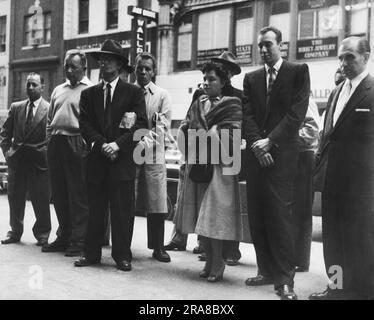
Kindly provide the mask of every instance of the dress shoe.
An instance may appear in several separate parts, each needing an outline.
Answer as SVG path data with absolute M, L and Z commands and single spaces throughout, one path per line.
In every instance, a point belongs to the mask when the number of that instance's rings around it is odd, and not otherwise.
M 260 286 L 273 284 L 273 281 L 269 278 L 262 275 L 258 275 L 258 276 L 250 278 L 248 278 L 245 282 L 246 285 L 249 286 Z
M 194 253 L 192 254 L 201 254 L 205 252 L 201 244 L 198 245 L 194 248 L 192 252 Z
M 280 295 L 281 300 L 298 300 L 298 298 L 294 291 L 292 287 L 288 285 L 283 285 L 277 289 L 279 297 Z
M 171 261 L 171 259 L 169 255 L 166 251 L 162 250 L 154 250 L 152 255 L 154 259 L 155 259 L 161 262 L 165 262 L 166 263 Z
M 237 266 L 238 264 L 238 260 L 236 259 L 230 258 L 228 258 L 225 260 L 227 265 L 230 266 Z
M 92 261 L 88 259 L 85 257 L 81 257 L 80 259 L 75 261 L 74 264 L 75 267 L 85 267 L 100 263 L 100 261 Z
M 199 261 L 206 261 L 206 253 L 204 252 L 202 253 L 198 256 Z
M 116 266 L 117 268 L 118 269 L 122 271 L 128 272 L 132 270 L 132 266 L 130 262 L 123 260 L 125 261 L 118 262 Z
M 38 239 L 36 243 L 36 246 L 42 247 L 48 245 L 48 239 Z
M 298 266 L 295 268 L 295 272 L 309 272 L 309 267 L 307 266 Z
M 83 248 L 78 246 L 71 246 L 66 249 L 65 254 L 66 257 L 77 257 L 82 256 L 83 250 Z
M 171 241 L 168 245 L 164 246 L 164 250 L 169 251 L 186 251 L 186 246 L 182 246 L 174 243 L 172 242 Z
M 63 252 L 67 249 L 68 245 L 65 243 L 59 240 L 55 240 L 55 241 L 42 247 L 41 251 L 44 252 Z
M 328 287 L 327 287 L 325 291 L 311 294 L 308 298 L 310 300 L 344 300 L 344 298 L 345 298 L 343 293 L 342 290 L 333 290 Z
M 9 244 L 18 243 L 21 241 L 19 239 L 15 239 L 15 238 L 10 237 L 6 239 L 1 241 L 1 244 L 5 245 Z
M 208 282 L 218 282 L 222 280 L 223 280 L 223 276 L 225 268 L 225 264 L 224 263 L 217 274 L 215 274 L 211 273 L 207 279 Z

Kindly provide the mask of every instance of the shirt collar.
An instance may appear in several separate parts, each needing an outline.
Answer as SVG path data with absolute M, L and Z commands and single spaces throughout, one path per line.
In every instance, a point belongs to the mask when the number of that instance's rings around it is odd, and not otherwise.
M 119 80 L 119 75 L 118 77 L 111 82 L 110 81 L 111 88 L 113 91 L 113 93 L 117 85 Z M 103 90 L 105 91 L 107 87 L 108 82 L 107 82 L 103 80 L 104 85 L 103 86 Z
M 281 65 L 282 67 L 283 60 L 282 58 L 278 58 L 280 59 L 275 63 L 273 67 L 276 71 L 276 73 L 278 73 L 280 69 Z M 266 63 L 265 66 L 265 67 L 267 73 L 270 68 Z
M 362 73 L 355 77 L 354 79 L 350 80 L 352 86 L 352 90 L 356 89 L 361 82 L 367 77 L 369 73 L 368 69 L 365 69 Z M 344 85 L 348 85 L 347 84 L 349 80 L 347 78 Z
M 76 87 L 81 84 L 83 84 L 87 86 L 91 86 L 92 83 L 91 82 L 85 75 L 76 85 L 75 87 Z M 70 80 L 67 79 L 64 85 L 67 86 L 74 87 L 71 84 Z
M 36 108 L 38 108 L 40 103 L 41 103 L 42 99 L 42 97 L 40 97 L 40 98 L 34 101 L 33 103 Z M 28 105 L 29 107 L 31 103 L 31 100 L 29 100 Z
M 153 95 L 155 93 L 156 89 L 156 85 L 151 81 L 145 86 L 144 87 L 140 86 L 138 82 L 136 80 L 135 84 L 143 89 L 145 90 L 143 91 L 148 91 Z

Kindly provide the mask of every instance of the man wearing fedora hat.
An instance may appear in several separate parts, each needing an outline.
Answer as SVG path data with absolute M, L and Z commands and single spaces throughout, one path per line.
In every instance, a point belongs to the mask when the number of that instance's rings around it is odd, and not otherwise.
M 229 80 L 231 81 L 232 77 L 241 73 L 241 68 L 236 62 L 234 54 L 228 51 L 223 51 L 220 56 L 211 59 L 210 61 L 221 65 L 228 73 Z M 235 241 L 224 241 L 223 254 L 228 265 L 235 266 L 241 258 L 241 254 L 239 248 L 239 242 Z M 178 230 L 174 230 L 170 243 L 164 247 L 167 250 L 181 250 L 185 249 L 187 242 L 187 235 L 181 234 Z M 231 82 L 223 88 L 222 92 L 224 96 L 239 97 L 237 98 L 242 99 L 242 91 L 232 86 Z M 199 240 L 198 246 L 194 248 L 193 253 L 201 253 L 198 258 L 202 261 L 205 261 L 205 252 Z M 192 102 L 205 93 L 203 88 L 200 87 L 194 92 Z
M 126 68 L 131 73 L 133 69 L 128 65 L 128 60 L 124 55 L 121 45 L 113 40 L 105 40 L 100 51 L 91 53 L 93 57 L 99 61 L 103 80 L 100 84 L 84 90 L 81 95 L 79 123 L 83 137 L 91 148 L 87 158 L 86 172 L 89 218 L 87 233 L 83 257 L 74 262 L 76 267 L 83 267 L 100 263 L 102 240 L 105 227 L 104 218 L 109 206 L 112 231 L 112 256 L 119 270 L 126 271 L 131 271 L 132 252 L 130 248 L 131 240 L 130 228 L 134 204 L 134 194 L 135 164 L 133 158 L 133 151 L 136 144 L 133 140 L 133 135 L 137 129 L 147 128 L 147 120 L 144 96 L 142 90 L 134 85 L 122 81 L 119 77 L 121 68 Z

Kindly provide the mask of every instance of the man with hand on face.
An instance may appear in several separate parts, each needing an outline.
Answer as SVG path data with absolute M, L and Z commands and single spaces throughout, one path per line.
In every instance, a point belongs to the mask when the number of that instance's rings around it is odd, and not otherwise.
M 326 272 L 331 279 L 328 287 L 324 292 L 312 294 L 309 298 L 313 300 L 368 299 L 374 299 L 374 168 L 373 164 L 374 150 L 374 78 L 369 74 L 367 66 L 370 58 L 370 45 L 366 39 L 357 37 L 350 37 L 343 40 L 338 51 L 341 69 L 345 80 L 334 89 L 326 109 L 325 123 L 320 146 L 317 155 L 317 161 L 316 176 L 320 178 L 322 189 L 322 214 L 323 248 Z
M 47 115 L 49 104 L 42 97 L 44 81 L 40 74 L 34 73 L 30 73 L 27 78 L 26 83 L 26 88 L 28 99 L 20 102 L 13 103 L 10 107 L 8 116 L 4 124 L 0 134 L 0 144 L 8 166 L 8 197 L 10 212 L 10 223 L 11 231 L 8 232 L 7 239 L 0 242 L 5 245 L 19 242 L 23 233 L 23 223 L 27 190 L 29 192 L 36 219 L 33 229 L 33 233 L 37 241 L 37 246 L 43 246 L 47 244 L 51 228 L 49 199 L 50 201 L 49 176 L 47 162 L 47 146 L 46 131 Z
M 151 155 L 145 164 L 138 166 L 137 170 L 136 211 L 145 212 L 147 216 L 148 249 L 153 249 L 153 258 L 161 262 L 170 262 L 170 257 L 163 247 L 164 239 L 164 222 L 168 212 L 167 203 L 167 191 L 165 155 L 165 135 L 170 128 L 171 122 L 171 99 L 169 93 L 165 90 L 155 85 L 152 80 L 156 72 L 156 60 L 150 53 L 144 52 L 137 56 L 135 62 L 136 84 L 142 89 L 146 103 L 146 109 L 147 113 L 149 134 L 144 137 L 142 143 L 150 151 Z
M 244 116 L 243 125 L 244 135 L 247 142 L 246 156 L 247 166 L 247 197 L 249 225 L 257 257 L 258 273 L 256 277 L 247 279 L 246 285 L 251 286 L 274 284 L 275 289 L 282 300 L 294 300 L 298 298 L 293 290 L 295 269 L 292 210 L 293 200 L 292 192 L 299 154 L 298 146 L 299 134 L 299 129 L 304 120 L 308 107 L 310 88 L 309 72 L 306 64 L 298 64 L 285 61 L 281 58 L 282 33 L 272 26 L 261 29 L 258 38 L 258 44 L 264 67 L 245 75 L 244 84 Z
M 53 201 L 59 224 L 56 241 L 42 248 L 42 252 L 54 252 L 65 251 L 65 256 L 80 256 L 83 251 L 88 219 L 88 210 L 86 188 L 84 181 L 83 162 L 83 156 L 87 150 L 87 146 L 81 135 L 79 125 L 79 104 L 81 91 L 93 85 L 85 75 L 86 65 L 86 57 L 84 53 L 77 50 L 69 50 L 65 56 L 64 68 L 67 81 L 55 88 L 51 96 L 51 103 L 48 114 L 47 131 L 47 136 L 49 140 L 48 149 L 48 161 L 50 172 Z
M 84 267 L 100 263 L 102 250 L 102 241 L 105 230 L 105 216 L 109 205 L 112 233 L 112 256 L 119 270 L 128 271 L 132 269 L 132 253 L 130 248 L 131 240 L 131 222 L 134 212 L 134 182 L 136 169 L 133 157 L 133 152 L 137 142 L 132 140 L 136 130 L 147 127 L 147 119 L 144 95 L 141 89 L 134 85 L 123 82 L 119 77 L 121 68 L 131 69 L 120 44 L 113 40 L 105 40 L 100 51 L 91 53 L 93 57 L 99 61 L 103 81 L 97 85 L 82 91 L 80 103 L 80 113 L 79 122 L 83 138 L 89 145 L 91 149 L 87 157 L 86 171 L 89 217 L 87 232 L 83 257 L 75 262 L 75 267 Z

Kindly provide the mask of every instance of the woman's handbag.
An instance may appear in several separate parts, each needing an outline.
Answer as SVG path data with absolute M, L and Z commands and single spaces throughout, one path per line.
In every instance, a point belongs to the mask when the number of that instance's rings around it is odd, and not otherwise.
M 211 164 L 193 164 L 190 169 L 189 176 L 192 181 L 196 183 L 208 183 L 212 180 L 213 174 L 213 165 Z

